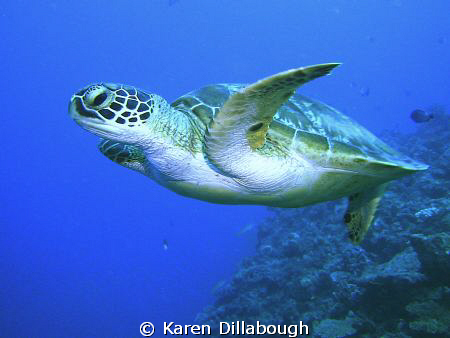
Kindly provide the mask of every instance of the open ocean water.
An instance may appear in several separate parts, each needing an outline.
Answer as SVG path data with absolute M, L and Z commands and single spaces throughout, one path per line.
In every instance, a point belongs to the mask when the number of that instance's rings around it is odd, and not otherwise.
M 191 90 L 213 83 L 250 83 L 288 69 L 320 63 L 339 62 L 344 63 L 329 76 L 312 81 L 301 88 L 299 92 L 327 103 L 353 118 L 378 136 L 385 129 L 406 133 L 416 131 L 417 125 L 408 117 L 412 110 L 449 105 L 450 45 L 450 2 L 445 0 L 287 0 L 281 1 L 257 0 L 101 1 L 29 1 L 19 0 L 0 3 L 1 120 L 0 211 L 0 337 L 140 337 L 139 324 L 151 320 L 157 327 L 156 337 L 162 337 L 161 326 L 164 321 L 193 325 L 198 313 L 214 303 L 216 290 L 233 275 L 242 259 L 255 253 L 258 225 L 270 212 L 266 207 L 216 205 L 179 196 L 141 175 L 113 163 L 97 150 L 98 137 L 79 128 L 68 115 L 67 108 L 72 94 L 88 84 L 102 81 L 128 84 L 159 94 L 170 102 Z

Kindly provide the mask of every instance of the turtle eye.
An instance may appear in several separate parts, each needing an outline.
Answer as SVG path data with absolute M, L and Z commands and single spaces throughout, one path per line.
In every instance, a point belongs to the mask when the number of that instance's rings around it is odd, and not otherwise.
M 105 102 L 106 98 L 107 100 L 107 95 L 106 93 L 102 93 L 100 94 L 99 94 L 94 98 L 93 103 L 96 106 L 98 106 Z
M 84 97 L 86 104 L 94 108 L 97 108 L 103 106 L 107 100 L 109 96 L 108 93 L 108 88 L 107 90 L 104 86 L 98 85 L 93 85 L 85 92 Z

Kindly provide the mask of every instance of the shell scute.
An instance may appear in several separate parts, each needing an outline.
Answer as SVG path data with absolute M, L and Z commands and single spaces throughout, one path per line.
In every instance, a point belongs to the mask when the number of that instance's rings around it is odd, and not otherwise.
M 320 101 L 314 100 L 299 94 L 295 94 L 282 105 L 275 115 L 268 131 L 267 138 L 276 143 L 290 150 L 304 155 L 321 165 L 349 169 L 359 166 L 367 166 L 372 162 L 376 168 L 397 166 L 415 170 L 426 168 L 426 165 L 414 161 L 390 147 L 352 119 Z M 193 113 L 206 127 L 231 95 L 244 89 L 246 84 L 218 84 L 204 87 L 193 91 L 181 97 L 172 103 L 172 107 Z

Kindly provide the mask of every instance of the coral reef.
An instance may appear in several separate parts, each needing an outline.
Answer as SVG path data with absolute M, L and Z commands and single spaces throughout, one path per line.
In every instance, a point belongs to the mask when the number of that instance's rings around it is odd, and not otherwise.
M 326 338 L 335 338 L 346 337 L 355 334 L 356 332 L 355 328 L 353 328 L 353 324 L 356 319 L 347 317 L 342 320 L 329 319 L 325 319 L 319 322 L 315 327 L 315 335 Z
M 211 326 L 216 333 L 219 322 L 243 320 L 253 325 L 258 320 L 266 324 L 290 324 L 302 321 L 309 326 L 311 337 L 447 337 L 450 330 L 450 193 L 450 117 L 442 112 L 429 123 L 421 125 L 416 132 L 408 134 L 385 132 L 382 138 L 401 151 L 430 165 L 430 169 L 391 183 L 380 206 L 375 222 L 361 246 L 354 246 L 347 239 L 346 229 L 342 222 L 346 201 L 340 200 L 300 209 L 271 209 L 273 215 L 259 224 L 255 256 L 245 258 L 230 281 L 216 293 L 216 302 L 198 315 L 197 322 Z

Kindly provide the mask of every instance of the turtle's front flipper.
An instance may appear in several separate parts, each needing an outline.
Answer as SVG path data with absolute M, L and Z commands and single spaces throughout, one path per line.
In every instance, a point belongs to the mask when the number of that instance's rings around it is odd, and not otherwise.
M 269 126 L 280 106 L 291 97 L 299 86 L 318 77 L 329 74 L 339 63 L 328 63 L 286 71 L 267 78 L 250 85 L 240 92 L 236 93 L 229 98 L 211 122 L 206 132 L 204 145 L 206 155 L 210 162 L 220 171 L 231 176 L 241 176 L 234 169 L 233 165 L 237 163 L 239 154 L 247 154 L 251 151 L 260 148 L 264 145 Z M 245 166 L 245 163 L 239 163 L 239 167 Z
M 386 187 L 388 183 L 384 183 L 375 187 L 359 192 L 349 196 L 349 202 L 347 210 L 344 216 L 344 221 L 347 225 L 349 232 L 349 239 L 355 244 L 359 244 L 362 240 L 373 222 L 376 210 Z
M 138 147 L 110 140 L 102 140 L 98 146 L 99 150 L 107 157 L 111 160 L 119 164 L 128 168 L 136 170 L 144 173 L 144 167 L 145 157 Z

